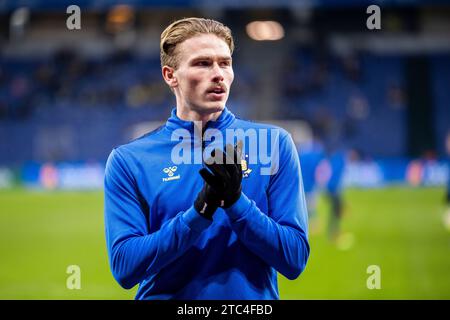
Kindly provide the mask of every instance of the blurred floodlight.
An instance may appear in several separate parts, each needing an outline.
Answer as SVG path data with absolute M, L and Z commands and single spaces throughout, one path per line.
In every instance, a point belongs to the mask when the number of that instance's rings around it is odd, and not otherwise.
M 127 5 L 115 5 L 109 12 L 107 16 L 107 27 L 108 31 L 114 32 L 118 32 L 126 30 L 130 28 L 134 22 L 135 16 L 134 10 L 131 6 Z
M 246 29 L 248 36 L 252 39 L 258 41 L 270 41 L 279 40 L 284 37 L 284 30 L 283 26 L 279 23 L 275 21 L 254 21 L 247 24 Z

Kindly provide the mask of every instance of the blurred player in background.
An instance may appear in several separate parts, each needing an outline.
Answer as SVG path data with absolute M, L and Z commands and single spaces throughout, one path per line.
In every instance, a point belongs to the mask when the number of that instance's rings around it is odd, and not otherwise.
M 238 119 L 225 106 L 234 76 L 232 65 L 233 40 L 230 29 L 217 21 L 198 18 L 188 18 L 173 22 L 161 35 L 161 62 L 163 78 L 176 97 L 176 107 L 164 126 L 112 151 L 107 163 L 105 175 L 105 217 L 107 245 L 112 272 L 117 281 L 126 289 L 139 284 L 136 299 L 278 299 L 277 271 L 290 279 L 296 279 L 304 269 L 309 255 L 307 210 L 302 185 L 299 160 L 292 137 L 283 129 Z M 279 160 L 273 174 L 262 175 L 260 165 L 245 162 L 246 148 L 241 144 L 223 146 L 223 141 L 208 141 L 207 136 L 209 128 L 224 133 L 228 130 L 241 129 L 264 129 L 267 133 L 269 127 L 279 134 Z M 173 151 L 180 143 L 180 136 L 187 136 L 184 146 L 190 151 L 192 146 L 206 156 L 203 163 L 174 164 Z M 205 150 L 215 145 L 211 154 Z M 200 128 L 200 138 L 194 134 Z
M 316 171 L 318 166 L 325 156 L 323 146 L 318 136 L 314 135 L 313 139 L 309 142 L 298 147 L 300 160 L 302 171 L 302 176 L 304 185 L 305 195 L 307 203 L 311 234 L 318 232 L 319 224 L 318 226 L 317 207 L 318 187 L 316 181 Z
M 346 160 L 346 153 L 343 149 L 329 152 L 327 159 L 329 163 L 331 171 L 330 177 L 326 185 L 326 197 L 328 198 L 330 205 L 330 211 L 328 229 L 328 235 L 331 240 L 335 242 L 339 240 L 339 236 L 341 235 L 340 228 L 343 210 L 342 189 L 342 180 L 345 168 Z

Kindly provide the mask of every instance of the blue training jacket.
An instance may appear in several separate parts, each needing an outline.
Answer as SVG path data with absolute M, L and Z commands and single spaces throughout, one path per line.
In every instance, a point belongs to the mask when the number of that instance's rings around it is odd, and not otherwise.
M 296 279 L 304 269 L 309 256 L 307 211 L 304 197 L 299 158 L 291 136 L 284 130 L 274 126 L 238 119 L 225 107 L 218 119 L 207 123 L 207 129 L 215 129 L 225 133 L 226 129 L 260 129 L 264 132 L 274 129 L 279 133 L 279 165 L 272 175 L 261 174 L 262 162 L 243 166 L 242 195 L 234 205 L 227 209 L 219 208 L 215 213 L 212 221 L 203 218 L 192 205 L 203 185 L 203 180 L 198 172 L 204 164 L 195 162 L 174 164 L 171 159 L 174 148 L 181 142 L 173 137 L 175 132 L 189 133 L 192 138 L 183 142 L 200 148 L 214 147 L 214 142 L 204 142 L 194 134 L 194 123 L 179 119 L 174 108 L 166 124 L 156 130 L 113 150 L 107 160 L 104 185 L 106 241 L 110 266 L 114 277 L 122 287 L 129 289 L 139 284 L 136 299 L 279 299 L 277 280 L 277 271 L 289 279 Z M 248 146 L 244 144 L 244 154 L 248 153 Z

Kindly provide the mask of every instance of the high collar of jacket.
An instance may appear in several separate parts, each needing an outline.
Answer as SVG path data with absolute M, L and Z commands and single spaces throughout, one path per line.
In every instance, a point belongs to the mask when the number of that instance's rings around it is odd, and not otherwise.
M 222 131 L 228 127 L 233 123 L 235 119 L 235 115 L 230 111 L 225 106 L 220 115 L 216 121 L 208 121 L 203 129 L 204 130 L 211 128 L 214 128 Z M 180 119 L 176 114 L 176 108 L 173 108 L 171 112 L 171 117 L 167 120 L 166 125 L 167 128 L 172 131 L 178 129 L 185 129 L 191 132 L 194 132 L 194 121 L 188 121 Z

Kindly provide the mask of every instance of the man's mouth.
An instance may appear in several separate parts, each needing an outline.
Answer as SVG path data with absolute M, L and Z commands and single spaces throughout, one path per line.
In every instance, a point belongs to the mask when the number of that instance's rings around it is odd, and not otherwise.
M 221 87 L 216 87 L 207 91 L 208 95 L 210 93 L 218 94 L 222 94 L 225 93 L 225 89 L 224 89 Z
M 226 90 L 222 87 L 220 86 L 218 86 L 211 89 L 207 90 L 207 96 L 213 100 L 219 101 L 224 99 L 226 94 Z

